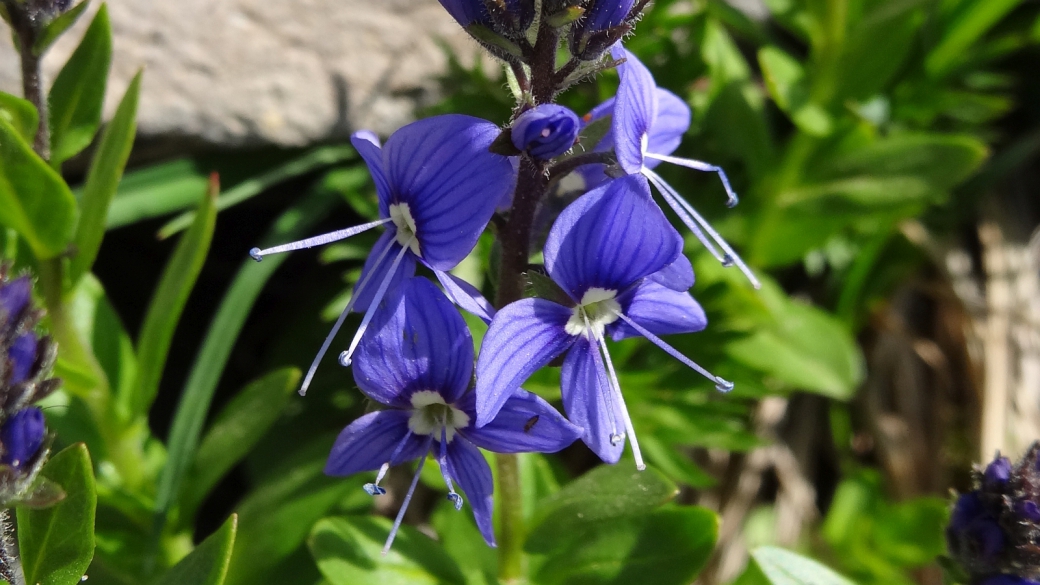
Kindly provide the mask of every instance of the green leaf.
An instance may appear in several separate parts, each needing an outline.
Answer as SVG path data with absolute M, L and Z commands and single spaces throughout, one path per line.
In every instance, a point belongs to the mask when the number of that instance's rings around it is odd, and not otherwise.
M 364 517 L 325 518 L 316 524 L 308 540 L 308 544 L 320 570 L 327 580 L 334 585 L 438 585 L 465 584 L 465 579 L 457 565 L 436 542 L 407 525 L 401 527 L 391 548 L 386 555 L 380 554 L 392 523 L 388 518 Z
M 147 413 L 156 395 L 172 338 L 181 314 L 207 255 L 215 226 L 216 211 L 215 202 L 219 187 L 214 176 L 208 193 L 204 195 L 199 206 L 199 212 L 190 230 L 182 237 L 166 267 L 148 308 L 138 341 L 138 360 L 139 364 L 137 380 L 131 392 L 117 396 L 118 414 L 128 421 Z
M 46 25 L 43 31 L 37 38 L 32 49 L 34 54 L 41 57 L 53 43 L 76 22 L 83 13 L 89 4 L 89 0 L 84 0 L 74 7 L 63 13 Z
M 17 231 L 29 244 L 38 260 L 50 259 L 64 252 L 72 236 L 76 220 L 76 201 L 64 180 L 39 157 L 11 124 L 0 116 L 0 223 Z
M 832 131 L 832 121 L 826 110 L 820 105 L 810 101 L 808 82 L 801 64 L 795 59 L 776 47 L 768 46 L 759 50 L 758 58 L 768 90 L 779 108 L 789 115 L 794 123 L 801 129 L 810 135 L 825 136 Z
M 222 585 L 227 574 L 237 530 L 237 516 L 233 514 L 220 529 L 208 537 L 187 556 L 180 561 L 157 580 L 153 585 Z
M 90 270 L 97 256 L 106 227 L 106 220 L 110 203 L 116 191 L 132 147 L 136 131 L 136 114 L 142 73 L 138 72 L 131 82 L 113 117 L 104 131 L 88 172 L 82 196 L 80 220 L 74 240 L 78 253 L 71 259 L 69 267 L 69 279 L 73 286 L 84 273 Z
M 768 546 L 756 548 L 752 553 L 752 557 L 768 580 L 773 585 L 853 585 L 853 583 L 825 566 L 813 560 L 780 548 Z
M 683 585 L 693 582 L 711 555 L 717 538 L 718 522 L 714 513 L 704 508 L 692 507 L 669 507 L 639 516 L 627 517 L 605 526 L 599 526 L 586 537 L 565 548 L 554 551 L 552 555 L 537 571 L 535 579 L 541 585 L 641 585 L 647 583 L 650 574 L 655 585 Z
M 968 135 L 928 133 L 906 133 L 893 136 L 847 152 L 841 152 L 823 161 L 811 174 L 811 178 L 829 180 L 865 179 L 875 177 L 904 178 L 924 182 L 933 190 L 944 190 L 955 186 L 975 172 L 989 154 L 987 146 L 977 138 Z
M 734 360 L 763 372 L 767 375 L 796 388 L 843 400 L 851 397 L 863 377 L 863 362 L 858 345 L 841 322 L 829 314 L 813 306 L 789 299 L 773 281 L 763 277 L 763 287 L 759 294 L 773 318 L 772 324 L 760 326 L 750 335 L 728 343 L 724 349 Z
M 67 496 L 53 507 L 42 509 L 17 509 L 19 547 L 27 583 L 46 585 L 75 585 L 79 583 L 94 554 L 94 525 L 97 497 L 91 460 L 85 445 L 76 443 L 51 458 L 41 471 L 42 476 L 60 485 Z
M 973 0 L 960 14 L 958 18 L 950 25 L 940 42 L 929 54 L 925 60 L 925 69 L 931 77 L 942 77 L 954 69 L 970 51 L 972 44 L 976 42 L 1002 18 L 1020 4 L 1023 0 Z
M 471 514 L 457 511 L 450 502 L 445 501 L 437 507 L 431 516 L 430 522 L 436 531 L 438 540 L 448 555 L 457 562 L 461 571 L 465 577 L 467 585 L 498 585 L 497 575 L 497 557 L 496 550 L 487 546 Z
M 193 510 L 226 473 L 245 456 L 282 414 L 300 380 L 300 371 L 295 368 L 284 368 L 270 373 L 244 387 L 218 416 L 199 445 L 185 483 L 184 505 L 181 510 Z M 174 459 L 172 450 L 168 460 Z M 171 447 L 174 436 L 171 432 Z
M 109 206 L 106 224 L 107 230 L 189 208 L 198 203 L 198 194 L 204 192 L 208 183 L 208 176 L 200 170 L 191 159 L 179 159 L 173 161 L 152 166 L 126 173 L 119 185 L 115 197 Z
M 57 76 L 49 93 L 51 144 L 51 166 L 59 169 L 61 163 L 78 153 L 90 144 L 100 124 L 104 96 L 111 59 L 111 28 L 106 4 L 102 4 L 77 48 Z
M 180 484 L 193 459 L 201 430 L 206 418 L 213 395 L 239 333 L 262 288 L 278 267 L 288 258 L 287 254 L 275 256 L 257 264 L 243 252 L 243 263 L 215 315 L 187 379 L 171 428 L 167 464 L 159 480 L 155 511 L 164 516 L 180 491 Z M 335 200 L 316 190 L 297 205 L 284 212 L 276 221 L 261 243 L 267 246 L 299 238 L 321 219 Z M 256 430 L 263 433 L 258 424 Z
M 0 92 L 0 118 L 7 120 L 27 144 L 32 144 L 35 139 L 39 121 L 38 113 L 34 105 L 29 101 L 4 92 Z
M 305 174 L 324 167 L 351 160 L 356 156 L 355 150 L 347 146 L 330 146 L 317 149 L 258 176 L 244 181 L 221 195 L 217 202 L 217 210 L 222 211 L 261 193 L 270 187 L 293 177 Z M 188 227 L 193 220 L 194 212 L 187 212 L 170 221 L 159 230 L 159 238 L 164 239 Z
M 531 520 L 525 548 L 528 552 L 547 553 L 572 541 L 587 537 L 600 528 L 624 518 L 642 515 L 670 500 L 678 493 L 677 486 L 651 467 L 639 472 L 627 464 L 599 466 L 542 501 Z

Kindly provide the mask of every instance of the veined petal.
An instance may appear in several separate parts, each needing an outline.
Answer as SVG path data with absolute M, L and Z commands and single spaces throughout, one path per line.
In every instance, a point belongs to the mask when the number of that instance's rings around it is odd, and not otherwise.
M 657 102 L 657 109 L 655 118 L 649 130 L 647 152 L 663 155 L 669 155 L 677 149 L 681 142 L 683 136 L 690 126 L 691 116 L 690 108 L 680 97 L 669 91 L 662 88 L 655 88 L 655 95 Z M 649 168 L 653 168 L 662 162 L 655 159 L 646 158 L 643 164 Z
M 511 303 L 497 313 L 484 337 L 477 361 L 476 400 L 477 427 L 484 426 L 493 420 L 505 403 L 524 382 L 537 370 L 565 351 L 576 338 L 566 333 L 565 326 L 571 315 L 571 309 L 547 300 L 531 298 Z
M 581 437 L 582 429 L 568 422 L 555 408 L 538 396 L 518 388 L 506 401 L 501 409 L 492 421 L 480 428 L 469 428 L 463 431 L 464 436 L 478 446 L 492 452 L 503 453 L 538 452 L 554 453 L 568 446 Z
M 448 272 L 434 270 L 438 280 L 444 288 L 449 299 L 461 308 L 477 316 L 486 323 L 490 323 L 496 312 L 491 304 L 476 288 L 464 280 Z
M 612 437 L 622 436 L 625 431 L 620 407 L 612 397 L 612 393 L 603 363 L 598 354 L 598 348 L 590 343 L 588 339 L 581 336 L 565 357 L 561 373 L 561 391 L 565 410 L 572 423 L 583 428 L 582 439 L 597 456 L 607 463 L 615 463 L 619 460 L 624 447 L 624 440 L 612 441 Z
M 516 176 L 508 158 L 489 152 L 488 148 L 501 131 L 495 124 L 473 117 L 453 114 L 433 117 L 418 121 L 401 128 L 389 138 L 383 150 L 384 162 L 395 203 L 406 203 L 415 222 L 422 257 L 433 269 L 448 270 L 452 268 L 470 252 L 501 200 L 515 186 Z
M 383 162 L 380 141 L 377 135 L 371 131 L 363 130 L 354 133 L 351 137 L 351 143 L 358 152 L 365 162 L 377 190 L 381 218 L 389 217 L 388 207 L 391 197 L 391 192 Z
M 616 153 L 619 165 L 629 174 L 639 173 L 643 167 L 644 157 L 644 140 L 648 140 L 648 134 L 656 116 L 657 101 L 655 92 L 656 84 L 650 72 L 633 54 L 617 43 L 612 50 L 612 55 L 615 60 L 626 59 L 618 68 L 620 83 L 616 98 L 612 124 Z
M 702 307 L 688 292 L 674 290 L 647 279 L 618 299 L 623 313 L 643 327 L 656 335 L 663 335 L 702 331 L 707 326 L 707 319 Z M 617 320 L 607 328 L 615 342 L 627 337 L 640 336 L 638 332 L 622 320 Z
M 694 273 L 691 263 L 684 255 L 680 254 L 676 260 L 661 270 L 645 278 L 658 283 L 671 289 L 684 292 L 690 289 L 693 285 L 695 281 Z
M 462 488 L 473 511 L 477 525 L 487 544 L 492 547 L 496 546 L 492 522 L 493 500 L 493 481 L 490 468 L 480 452 L 473 444 L 463 438 L 458 438 L 447 445 L 447 462 L 448 472 L 452 479 Z
M 353 363 L 354 377 L 361 391 L 381 403 L 408 408 L 411 392 L 422 390 L 438 391 L 450 403 L 462 395 L 471 381 L 473 364 L 473 344 L 468 328 L 456 309 L 430 281 L 421 277 L 415 277 L 401 283 L 397 298 L 388 297 L 377 309 L 370 326 L 357 348 Z
M 351 423 L 339 434 L 330 453 L 325 469 L 325 474 L 333 476 L 346 476 L 359 472 L 379 469 L 383 464 L 388 462 L 403 439 L 405 443 L 393 463 L 399 463 L 415 459 L 424 454 L 425 445 L 422 438 L 413 435 L 405 439 L 409 432 L 408 427 L 409 411 L 386 410 L 367 414 Z
M 355 298 L 353 312 L 365 312 L 368 308 L 381 283 L 392 266 L 401 249 L 400 245 L 395 241 L 395 229 L 391 226 L 377 241 L 370 252 L 353 291 Z M 410 253 L 405 253 L 387 290 L 390 294 L 398 287 L 403 280 L 414 275 L 415 271 L 415 257 Z
M 661 211 L 651 199 L 647 180 L 639 175 L 630 175 L 612 181 L 583 195 L 562 212 L 551 229 L 544 248 L 545 265 L 551 277 L 577 302 L 591 286 L 618 291 L 626 288 L 640 279 L 660 270 L 676 260 L 682 250 L 682 240 Z

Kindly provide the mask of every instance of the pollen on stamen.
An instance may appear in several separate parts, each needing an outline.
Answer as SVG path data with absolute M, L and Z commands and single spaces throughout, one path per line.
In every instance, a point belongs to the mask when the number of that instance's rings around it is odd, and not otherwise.
M 369 495 L 372 496 L 382 495 L 386 494 L 386 490 L 380 486 L 374 483 L 367 483 L 362 486 L 364 491 Z

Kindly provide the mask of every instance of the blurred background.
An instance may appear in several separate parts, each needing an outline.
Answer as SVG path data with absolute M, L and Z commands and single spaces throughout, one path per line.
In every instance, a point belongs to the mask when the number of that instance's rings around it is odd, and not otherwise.
M 718 547 L 698 583 L 756 582 L 744 572 L 749 548 L 770 542 L 808 552 L 861 583 L 937 583 L 950 489 L 968 490 L 972 466 L 1000 452 L 1017 458 L 1040 434 L 1040 6 L 1034 0 L 655 0 L 627 45 L 649 66 L 660 85 L 686 99 L 695 116 L 679 154 L 723 165 L 743 199 L 730 211 L 716 176 L 663 167 L 663 175 L 718 227 L 766 282 L 758 293 L 689 242 L 698 280 L 692 292 L 707 308 L 709 330 L 674 340 L 677 347 L 738 386 L 724 397 L 650 345 L 631 340 L 616 345 L 615 358 L 649 462 L 682 487 L 681 500 L 714 509 L 721 517 Z M 465 36 L 435 0 L 237 0 L 168 2 L 113 0 L 109 5 L 114 40 L 105 111 L 111 114 L 135 72 L 144 66 L 137 139 L 126 176 L 109 211 L 105 238 L 94 271 L 125 331 L 140 331 L 151 294 L 186 222 L 178 215 L 195 206 L 212 172 L 219 173 L 222 192 L 214 241 L 175 334 L 149 425 L 157 438 L 164 438 L 214 314 L 236 304 L 249 313 L 217 385 L 212 411 L 219 412 L 245 383 L 279 366 L 305 367 L 343 305 L 374 236 L 290 256 L 276 271 L 254 282 L 255 300 L 226 291 L 243 273 L 248 249 L 287 222 L 299 237 L 365 221 L 374 214 L 374 190 L 346 138 L 362 127 L 385 135 L 414 118 L 444 112 L 470 113 L 506 125 L 513 102 L 500 69 Z M 315 582 L 320 579 L 303 541 L 315 521 L 334 512 L 372 507 L 355 481 L 322 478 L 320 468 L 337 430 L 367 408 L 349 376 L 331 363 L 322 368 L 306 400 L 286 392 L 269 429 L 179 527 L 198 538 L 213 532 L 233 510 L 242 521 L 228 582 Z M 539 480 L 562 482 L 596 464 L 580 444 L 558 456 L 529 459 Z M 618 77 L 608 73 L 565 94 L 561 100 L 580 114 L 614 93 Z M 81 38 L 88 15 L 49 52 L 44 71 L 51 80 Z M 432 481 L 409 511 L 411 521 L 437 528 L 437 481 Z M 20 94 L 18 60 L 10 45 L 0 46 L 0 90 Z M 84 437 L 71 408 L 48 416 L 63 443 Z M 485 286 L 489 238 L 460 269 L 471 282 Z M 558 399 L 558 371 L 542 371 L 527 389 Z M 90 149 L 63 167 L 71 185 L 83 180 Z M 135 582 L 99 565 L 99 582 Z

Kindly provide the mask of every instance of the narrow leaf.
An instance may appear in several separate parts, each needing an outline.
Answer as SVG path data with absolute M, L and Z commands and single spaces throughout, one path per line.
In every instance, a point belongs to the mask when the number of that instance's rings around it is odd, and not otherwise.
M 38 156 L 10 123 L 0 117 L 0 223 L 17 231 L 29 244 L 38 260 L 53 258 L 64 251 L 73 234 L 76 218 L 76 201 L 63 179 Z
M 53 20 L 45 27 L 42 33 L 36 40 L 33 46 L 33 53 L 38 56 L 43 55 L 52 44 L 78 20 L 89 4 L 89 0 L 84 0 L 74 7 L 70 9 Z
M 208 193 L 203 196 L 195 222 L 178 244 L 166 267 L 148 308 L 138 341 L 139 370 L 136 382 L 131 392 L 117 397 L 118 414 L 129 421 L 147 412 L 156 395 L 175 328 L 207 255 L 215 226 L 216 213 L 215 202 L 219 188 L 218 178 L 213 174 Z
M 103 102 L 111 60 L 111 27 L 106 5 L 102 4 L 77 48 L 59 73 L 49 93 L 51 141 L 51 165 L 56 168 L 90 144 L 100 124 Z
M 75 585 L 79 583 L 94 554 L 94 524 L 97 499 L 92 465 L 86 446 L 80 443 L 69 447 L 51 458 L 40 473 L 43 477 L 60 485 L 67 496 L 54 506 L 42 509 L 18 508 L 17 513 L 19 546 L 27 583 L 46 585 Z
M 37 131 L 39 120 L 38 112 L 33 104 L 27 100 L 4 92 L 0 92 L 0 116 L 12 125 L 25 142 L 29 144 L 33 143 Z
M 191 159 L 179 159 L 126 173 L 119 185 L 114 199 L 109 206 L 106 224 L 107 230 L 190 208 L 198 203 L 198 194 L 206 188 L 208 178 Z
M 89 169 L 81 201 L 81 215 L 74 241 L 78 253 L 70 260 L 69 277 L 73 286 L 84 273 L 90 270 L 97 256 L 106 227 L 108 208 L 115 193 L 133 145 L 136 129 L 136 115 L 142 72 L 138 72 L 131 82 L 113 118 L 104 131 L 99 145 Z
M 971 45 L 977 41 L 1003 17 L 1020 4 L 1023 0 L 974 0 L 969 7 L 961 12 L 959 16 L 949 27 L 942 39 L 925 59 L 925 70 L 933 77 L 940 77 L 950 72 L 970 51 Z
M 356 156 L 355 151 L 348 146 L 329 146 L 315 150 L 256 177 L 242 182 L 226 192 L 218 199 L 217 210 L 222 211 L 261 193 L 272 186 L 289 179 L 324 167 L 351 160 Z M 188 227 L 193 220 L 193 212 L 186 212 L 173 219 L 161 228 L 158 234 L 160 239 L 165 239 Z
M 237 516 L 233 514 L 220 529 L 208 537 L 188 555 L 157 580 L 153 585 L 222 585 L 226 578 L 237 530 Z
M 756 548 L 752 553 L 752 557 L 772 585 L 853 585 L 853 583 L 825 566 L 813 560 L 780 548 L 768 546 Z

